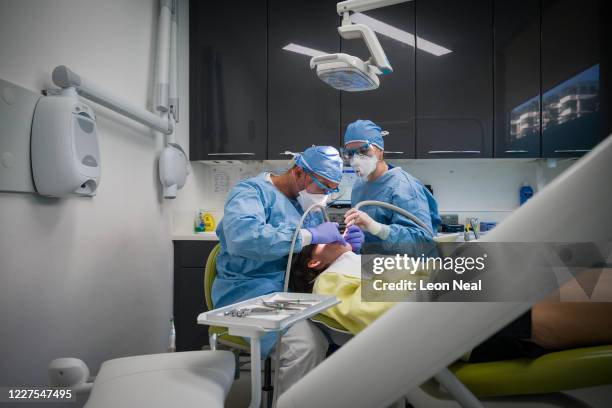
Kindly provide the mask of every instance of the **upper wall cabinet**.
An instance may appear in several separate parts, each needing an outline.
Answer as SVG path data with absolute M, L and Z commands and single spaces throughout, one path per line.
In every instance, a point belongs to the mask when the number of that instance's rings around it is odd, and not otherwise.
M 609 58 L 601 53 L 610 53 L 610 36 L 608 27 L 609 21 L 604 21 L 603 1 L 589 0 L 578 2 L 571 0 L 543 0 L 542 15 L 542 153 L 543 157 L 557 157 L 578 156 L 588 151 L 603 138 L 611 129 L 603 122 L 601 93 L 611 89 L 610 78 L 603 73 L 610 72 Z
M 340 142 L 339 118 L 340 114 L 340 93 L 318 79 L 315 71 L 311 70 L 309 64 L 310 58 L 318 53 L 339 53 L 340 43 L 337 27 L 340 23 L 340 17 L 336 14 L 336 0 L 313 0 L 298 2 L 283 0 L 268 0 L 268 7 L 268 159 L 286 159 L 290 157 L 286 151 L 299 152 L 313 144 L 338 146 Z
M 540 1 L 502 0 L 494 0 L 494 24 L 495 34 L 494 45 L 495 127 L 494 131 L 495 157 L 540 157 L 540 5 Z
M 243 1 L 234 2 L 190 1 L 190 160 L 238 159 L 265 159 L 267 151 L 267 81 L 266 77 L 267 23 L 267 6 L 265 1 Z
M 394 71 L 387 75 L 380 76 L 380 85 L 377 90 L 361 92 L 342 92 L 341 97 L 341 112 L 342 134 L 349 123 L 357 119 L 370 119 L 389 132 L 385 139 L 385 157 L 390 158 L 415 158 L 415 35 L 415 1 L 404 3 L 353 15 L 353 22 L 366 24 L 375 31 L 380 42 Z M 343 40 L 341 48 L 343 53 L 357 56 L 365 61 L 370 54 L 362 40 Z
M 416 106 L 417 158 L 492 157 L 493 87 L 493 6 L 490 0 L 428 0 L 416 2 L 416 28 L 417 36 L 416 69 Z

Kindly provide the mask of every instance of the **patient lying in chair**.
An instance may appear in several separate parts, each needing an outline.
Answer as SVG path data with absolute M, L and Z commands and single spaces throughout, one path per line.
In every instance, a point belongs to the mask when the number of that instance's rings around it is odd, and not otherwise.
M 533 358 L 549 352 L 565 349 L 604 344 L 612 344 L 612 327 L 609 323 L 609 317 L 612 313 L 612 302 L 562 302 L 546 300 L 535 304 L 533 308 L 474 349 L 468 358 L 470 362 L 490 361 L 526 357 Z M 334 244 L 307 245 L 297 257 L 293 265 L 290 283 L 291 290 L 298 292 L 310 292 L 335 296 L 342 302 L 336 306 L 323 313 L 332 318 L 354 334 L 358 333 L 395 305 L 395 302 L 363 302 L 361 294 L 361 263 L 360 256 L 352 252 L 350 245 Z M 612 290 L 609 286 L 602 289 L 608 294 L 604 299 L 612 299 Z M 419 275 L 415 274 L 414 279 L 419 279 Z
M 304 248 L 297 258 L 293 268 L 290 284 L 295 291 L 306 292 L 336 296 L 342 302 L 338 305 L 327 310 L 323 314 L 332 318 L 354 334 L 362 330 L 387 311 L 394 306 L 395 302 L 361 302 L 361 269 L 360 256 L 351 251 L 350 245 L 335 244 L 310 245 Z

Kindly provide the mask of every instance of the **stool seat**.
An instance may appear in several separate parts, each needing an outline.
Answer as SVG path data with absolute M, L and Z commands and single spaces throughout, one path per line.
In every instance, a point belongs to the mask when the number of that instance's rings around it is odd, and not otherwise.
M 233 382 L 235 366 L 234 356 L 230 351 L 194 351 L 146 355 L 113 359 L 103 363 L 94 383 L 86 408 L 103 408 L 111 407 L 118 408 L 139 407 L 158 408 L 175 406 L 188 407 L 223 407 L 226 396 Z

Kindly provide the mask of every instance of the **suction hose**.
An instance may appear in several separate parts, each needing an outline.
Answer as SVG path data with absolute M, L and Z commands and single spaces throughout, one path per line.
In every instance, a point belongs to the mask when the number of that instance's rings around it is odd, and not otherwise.
M 430 226 L 428 226 L 415 216 L 411 213 L 401 208 L 386 202 L 379 201 L 373 200 L 366 200 L 358 203 L 354 208 L 359 209 L 365 206 L 378 206 L 390 209 L 404 216 L 412 221 L 429 232 L 432 236 L 434 235 Z
M 314 204 L 305 211 L 296 227 L 296 229 L 293 235 L 285 274 L 284 287 L 284 292 L 288 292 L 288 288 L 290 276 L 291 266 L 296 241 L 301 229 L 308 214 L 314 209 L 320 209 L 324 216 L 325 221 L 329 221 L 329 217 L 326 211 L 326 206 L 321 204 Z M 276 407 L 277 397 L 278 399 L 279 379 L 280 346 L 282 333 L 279 332 L 275 346 L 276 350 L 275 372 L 274 385 L 274 394 L 272 407 Z

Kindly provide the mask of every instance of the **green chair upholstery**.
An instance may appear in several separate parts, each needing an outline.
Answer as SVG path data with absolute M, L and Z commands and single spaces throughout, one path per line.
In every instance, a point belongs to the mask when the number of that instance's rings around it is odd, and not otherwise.
M 212 285 L 216 276 L 216 259 L 220 249 L 220 244 L 217 244 L 210 253 L 207 260 L 205 268 L 204 285 L 204 290 L 207 307 L 210 310 L 214 309 L 211 296 Z M 216 326 L 209 326 L 209 335 L 217 334 L 220 343 L 243 351 L 250 351 L 250 346 L 248 342 L 241 337 L 231 335 L 227 334 L 227 328 Z
M 317 323 L 319 323 L 324 325 L 331 329 L 345 333 L 351 333 L 345 327 L 332 318 L 322 314 L 319 314 L 311 318 L 311 320 Z
M 480 363 L 468 363 L 458 362 L 449 367 L 458 379 L 478 397 L 496 397 L 551 393 L 583 388 L 612 384 L 612 345 L 579 348 L 560 351 L 547 354 L 534 359 L 518 359 Z M 424 385 L 423 389 L 431 395 L 438 398 L 449 398 L 448 394 L 442 392 L 432 380 Z
M 227 328 L 218 326 L 209 326 L 209 335 L 216 334 L 218 342 L 227 346 L 233 349 L 236 357 L 236 368 L 235 379 L 238 379 L 240 375 L 240 370 L 239 351 L 250 353 L 250 344 L 244 338 L 227 334 Z M 219 242 L 213 249 L 209 255 L 205 266 L 204 287 L 205 298 L 208 310 L 213 310 L 214 306 L 211 295 L 212 287 L 214 281 L 216 277 L 216 260 L 221 248 Z M 272 369 L 271 358 L 267 357 L 264 364 L 263 390 L 268 407 L 272 406 L 274 388 L 272 384 Z

